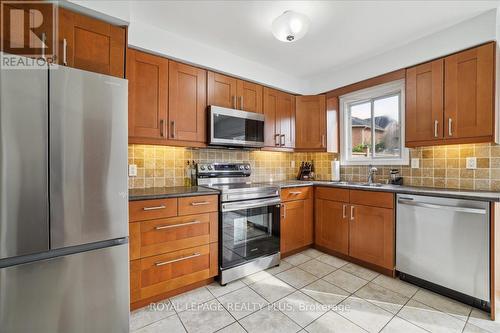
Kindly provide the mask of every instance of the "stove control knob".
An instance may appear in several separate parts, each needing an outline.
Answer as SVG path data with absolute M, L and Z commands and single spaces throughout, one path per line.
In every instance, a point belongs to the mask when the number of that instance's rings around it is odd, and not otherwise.
M 201 165 L 200 168 L 200 170 L 205 170 L 206 166 L 205 168 L 205 165 Z
M 208 170 L 212 170 L 214 168 L 210 165 L 208 165 Z
M 243 164 L 242 166 L 241 164 L 239 167 L 240 170 L 243 170 L 244 168 Z
M 245 165 L 245 170 L 249 170 L 250 168 L 250 166 L 249 165 Z

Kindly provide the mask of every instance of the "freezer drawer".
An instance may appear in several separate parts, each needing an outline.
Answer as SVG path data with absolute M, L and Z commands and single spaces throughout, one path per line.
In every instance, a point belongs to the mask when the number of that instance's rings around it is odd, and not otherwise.
M 4 268 L 0 269 L 0 320 L 2 333 L 22 333 L 31 332 L 44 333 L 67 332 L 75 333 L 102 332 L 129 332 L 129 280 L 128 243 L 116 246 Z
M 486 302 L 490 302 L 489 245 L 489 203 L 477 201 L 399 194 L 397 198 L 396 264 L 396 269 L 399 271 Z
M 128 236 L 127 131 L 127 80 L 60 66 L 49 71 L 50 93 L 50 219 L 51 248 L 58 248 L 124 237 Z

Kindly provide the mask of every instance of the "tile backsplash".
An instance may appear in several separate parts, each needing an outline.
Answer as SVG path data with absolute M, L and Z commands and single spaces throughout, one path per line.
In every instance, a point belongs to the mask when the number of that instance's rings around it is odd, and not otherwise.
M 129 177 L 129 188 L 137 188 L 171 186 L 181 186 L 185 184 L 185 171 L 187 162 L 193 160 L 198 163 L 217 162 L 250 162 L 253 170 L 251 181 L 274 181 L 294 179 L 301 161 L 314 161 L 317 179 L 330 179 L 330 162 L 339 157 L 335 153 L 294 153 L 259 151 L 184 148 L 178 147 L 129 144 L 128 149 L 129 164 L 136 164 L 138 168 L 138 177 Z M 447 146 L 425 147 L 410 149 L 410 158 L 420 158 L 420 168 L 413 169 L 408 166 L 377 166 L 378 170 L 376 181 L 385 182 L 389 177 L 389 173 L 392 168 L 399 169 L 405 185 L 500 191 L 500 145 L 490 144 L 468 144 Z M 366 166 L 341 166 L 341 179 L 349 181 L 366 181 L 368 169 Z M 477 157 L 477 166 L 475 170 L 466 169 L 466 157 Z M 292 161 L 296 163 L 292 168 Z

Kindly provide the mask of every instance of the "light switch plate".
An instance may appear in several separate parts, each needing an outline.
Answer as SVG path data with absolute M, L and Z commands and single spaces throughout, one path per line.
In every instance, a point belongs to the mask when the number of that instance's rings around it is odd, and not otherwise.
M 137 175 L 137 165 L 135 164 L 130 164 L 129 167 L 128 171 L 128 175 L 131 177 L 136 177 Z
M 477 167 L 477 161 L 476 157 L 467 157 L 466 160 L 466 169 L 476 169 Z
M 419 168 L 419 158 L 412 158 L 411 161 L 411 168 Z

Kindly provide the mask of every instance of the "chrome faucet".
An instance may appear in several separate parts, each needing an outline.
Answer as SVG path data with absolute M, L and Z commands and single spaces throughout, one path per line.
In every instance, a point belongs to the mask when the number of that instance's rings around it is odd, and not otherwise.
M 368 184 L 372 184 L 374 183 L 374 179 L 375 175 L 378 170 L 377 168 L 372 166 L 373 165 L 369 165 L 368 178 Z

